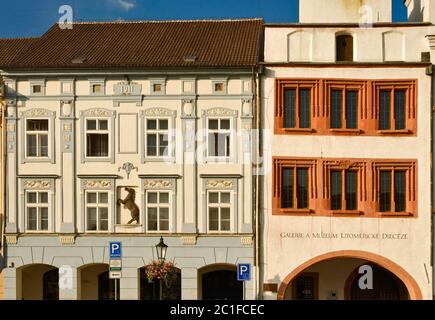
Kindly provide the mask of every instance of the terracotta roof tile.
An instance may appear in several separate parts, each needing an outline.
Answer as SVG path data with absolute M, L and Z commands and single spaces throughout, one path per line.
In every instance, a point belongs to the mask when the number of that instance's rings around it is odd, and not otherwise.
M 37 38 L 24 38 L 8 39 L 4 39 L 0 38 L 0 66 L 10 64 L 17 56 L 21 54 L 29 48 L 33 42 L 35 42 Z
M 55 69 L 108 68 L 168 68 L 247 67 L 253 67 L 258 62 L 263 21 L 259 19 L 243 19 L 238 20 L 145 21 L 137 22 L 90 22 L 74 23 L 72 29 L 61 29 L 57 24 L 53 26 L 42 36 L 35 41 L 30 49 L 17 56 L 11 61 L 6 61 L 6 68 L 22 68 L 26 69 L 41 68 Z M 73 63 L 80 60 L 84 63 Z

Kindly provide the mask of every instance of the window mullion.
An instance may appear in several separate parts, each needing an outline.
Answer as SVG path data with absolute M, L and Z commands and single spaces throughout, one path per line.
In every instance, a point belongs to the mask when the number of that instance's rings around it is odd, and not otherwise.
M 344 86 L 344 87 L 342 90 L 342 111 L 342 129 L 346 129 L 348 127 L 347 122 L 347 112 L 346 108 L 347 98 L 346 92 L 347 92 L 346 86 Z
M 391 172 L 391 210 L 392 212 L 396 212 L 395 203 L 395 171 L 394 168 Z
M 390 126 L 392 130 L 395 130 L 396 126 L 395 125 L 395 89 L 393 88 L 392 87 L 390 95 L 391 93 L 390 102 L 391 100 L 390 107 Z
M 341 204 L 342 210 L 346 210 L 347 209 L 346 202 L 346 170 L 342 170 L 341 173 L 341 188 L 342 192 L 341 197 L 342 195 L 342 202 Z
M 298 206 L 297 189 L 298 189 L 297 180 L 297 167 L 294 167 L 293 172 L 293 204 L 293 208 L 297 208 Z

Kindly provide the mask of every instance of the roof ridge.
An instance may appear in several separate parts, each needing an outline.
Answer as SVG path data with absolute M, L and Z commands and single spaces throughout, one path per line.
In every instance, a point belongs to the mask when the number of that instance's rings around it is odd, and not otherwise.
M 94 21 L 76 21 L 72 22 L 73 26 L 75 24 L 121 24 L 125 23 L 126 24 L 130 23 L 133 24 L 138 23 L 136 24 L 143 23 L 171 23 L 176 22 L 180 23 L 199 22 L 238 22 L 259 21 L 263 21 L 263 18 L 246 18 L 232 19 L 186 19 L 152 20 L 128 20 Z M 58 21 L 56 24 L 60 24 Z

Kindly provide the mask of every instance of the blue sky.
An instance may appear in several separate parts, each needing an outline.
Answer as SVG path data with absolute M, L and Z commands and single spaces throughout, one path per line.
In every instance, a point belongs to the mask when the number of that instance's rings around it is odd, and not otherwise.
M 42 34 L 61 17 L 58 12 L 60 6 L 66 4 L 71 5 L 74 10 L 74 21 L 98 21 L 122 19 L 127 20 L 143 20 L 227 18 L 262 17 L 268 22 L 298 22 L 298 0 L 222 0 L 218 1 L 200 0 L 14 0 L 12 1 L 3 1 L 0 5 L 0 38 L 37 36 Z M 393 0 L 393 21 L 406 21 L 406 10 L 403 4 L 403 0 Z

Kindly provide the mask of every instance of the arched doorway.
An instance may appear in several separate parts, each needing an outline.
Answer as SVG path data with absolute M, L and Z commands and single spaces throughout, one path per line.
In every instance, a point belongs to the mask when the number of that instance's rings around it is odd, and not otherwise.
M 33 264 L 31 265 L 27 265 L 17 269 L 17 300 L 59 300 L 59 269 L 53 266 L 42 264 Z
M 345 250 L 328 253 L 318 256 L 309 260 L 298 267 L 285 277 L 280 286 L 278 292 L 278 300 L 292 299 L 292 294 L 293 288 L 299 277 L 308 273 L 317 274 L 319 279 L 318 290 L 317 294 L 319 299 L 332 299 L 361 298 L 356 291 L 353 296 L 349 291 L 354 280 L 351 276 L 355 274 L 355 269 L 362 265 L 368 265 L 375 269 L 373 275 L 382 277 L 377 285 L 383 286 L 375 296 L 380 296 L 390 294 L 393 290 L 397 296 L 398 291 L 400 298 L 407 298 L 415 300 L 422 299 L 422 293 L 417 283 L 411 275 L 401 267 L 392 261 L 384 257 L 375 254 L 362 251 L 350 250 Z M 392 279 L 395 281 L 400 280 L 399 284 L 392 286 Z
M 236 266 L 230 265 L 214 265 L 203 268 L 199 270 L 199 279 L 200 297 L 204 300 L 243 300 L 243 282 L 237 280 L 237 270 Z
M 408 300 L 409 298 L 408 292 L 402 281 L 399 278 L 389 271 L 375 264 L 365 264 L 371 267 L 373 282 L 371 285 L 374 289 L 361 289 L 360 282 L 359 284 L 362 275 L 359 271 L 360 267 L 356 268 L 348 278 L 345 287 L 345 299 L 352 300 Z
M 109 265 L 105 264 L 90 264 L 82 267 L 78 269 L 78 298 L 81 300 L 115 300 L 115 281 L 117 281 L 116 288 L 116 296 L 118 300 L 120 296 L 120 291 L 119 280 L 109 279 Z
M 139 286 L 140 290 L 139 295 L 140 300 L 160 300 L 160 284 L 158 280 L 154 281 L 151 284 L 148 280 L 145 273 L 145 267 L 139 268 L 139 280 L 140 282 Z M 162 300 L 181 300 L 181 270 L 177 268 L 177 274 L 175 278 L 172 283 L 168 284 L 162 283 Z

